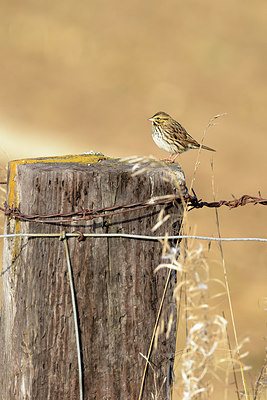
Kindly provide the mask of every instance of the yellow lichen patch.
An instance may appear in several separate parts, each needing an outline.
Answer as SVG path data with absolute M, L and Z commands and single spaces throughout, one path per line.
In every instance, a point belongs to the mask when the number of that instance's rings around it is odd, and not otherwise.
M 10 162 L 9 166 L 10 166 L 9 186 L 8 197 L 7 201 L 9 206 L 19 207 L 19 201 L 18 197 L 16 184 L 17 168 L 18 165 L 30 164 L 43 163 L 71 163 L 86 164 L 90 164 L 98 162 L 101 160 L 105 160 L 110 158 L 105 156 L 100 153 L 93 154 L 87 153 L 89 154 L 73 155 L 69 155 L 49 157 L 45 157 L 25 159 L 18 160 Z
M 88 153 L 88 154 L 84 153 L 86 154 L 76 155 L 67 155 L 61 156 L 47 157 L 43 157 L 31 159 L 27 159 L 15 161 L 14 162 L 18 164 L 28 164 L 41 163 L 39 162 L 46 163 L 72 163 L 85 164 L 97 162 L 101 160 L 109 159 L 109 157 L 103 156 L 105 155 L 99 153 L 93 154 Z
M 15 207 L 19 208 L 19 203 L 20 201 L 17 189 L 17 169 L 18 165 L 32 164 L 43 163 L 67 163 L 90 164 L 105 160 L 110 158 L 105 156 L 100 153 L 95 154 L 91 154 L 71 155 L 48 157 L 43 157 L 31 159 L 24 159 L 12 161 L 9 164 L 9 178 L 8 187 L 7 204 L 11 207 Z M 19 220 L 15 220 L 11 216 L 8 222 L 10 229 L 13 233 L 21 233 L 21 225 Z M 14 240 L 13 245 L 12 260 L 15 261 L 18 256 L 20 252 L 21 246 L 21 240 L 18 236 Z
M 17 163 L 19 163 L 20 162 L 12 161 L 9 165 L 9 176 L 8 189 L 8 193 L 7 202 L 9 206 L 11 206 L 18 207 L 19 203 L 17 196 L 16 178 L 17 172 Z

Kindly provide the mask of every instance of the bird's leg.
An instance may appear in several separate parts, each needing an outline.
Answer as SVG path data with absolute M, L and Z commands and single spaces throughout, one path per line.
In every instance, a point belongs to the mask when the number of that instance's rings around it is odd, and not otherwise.
M 175 154 L 174 154 L 172 158 L 171 156 L 171 162 L 174 163 L 176 159 L 179 155 L 179 153 Z
M 161 160 L 164 161 L 167 163 L 174 163 L 176 159 L 179 155 L 179 153 L 174 154 L 168 155 L 170 156 L 166 159 Z

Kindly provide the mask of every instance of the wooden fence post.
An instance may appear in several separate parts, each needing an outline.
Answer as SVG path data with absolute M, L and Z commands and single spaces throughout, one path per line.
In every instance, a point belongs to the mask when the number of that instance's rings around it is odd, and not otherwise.
M 72 238 L 68 239 L 76 296 L 81 345 L 84 383 L 84 400 L 137 399 L 146 360 L 140 354 L 147 354 L 168 271 L 162 270 L 155 274 L 154 270 L 161 261 L 162 244 L 156 241 L 116 238 L 92 238 L 82 241 Z M 2 274 L 2 298 L 0 340 L 0 398 L 4 400 L 32 400 L 79 399 L 79 385 L 73 312 L 64 244 L 57 238 L 39 237 L 5 238 Z M 132 176 L 132 165 L 113 159 L 91 155 L 82 155 L 14 161 L 9 164 L 7 205 L 19 208 L 21 213 L 29 215 L 64 213 L 85 209 L 97 209 L 110 206 L 135 203 L 157 196 L 180 193 L 175 182 L 178 182 L 184 190 L 184 177 L 179 165 L 161 166 L 148 166 L 140 175 Z M 5 233 L 52 233 L 80 231 L 85 233 L 124 233 L 146 235 L 178 234 L 183 216 L 183 206 L 172 205 L 164 206 L 155 206 L 97 219 L 57 223 L 37 223 L 6 217 Z M 162 333 L 151 355 L 151 366 L 148 370 L 142 399 L 151 399 L 151 393 L 155 393 L 154 375 L 159 389 L 163 383 L 162 398 L 169 398 L 171 374 L 175 348 L 175 323 L 168 339 Z M 166 324 L 171 311 L 176 317 L 176 306 L 171 294 L 175 283 L 172 278 L 162 314 Z M 155 233 L 151 232 L 162 207 L 170 217 Z

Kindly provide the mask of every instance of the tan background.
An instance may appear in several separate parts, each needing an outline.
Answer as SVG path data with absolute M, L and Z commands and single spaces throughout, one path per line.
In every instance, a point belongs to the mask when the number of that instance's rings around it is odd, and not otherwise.
M 205 143 L 217 149 L 217 154 L 203 152 L 194 188 L 199 196 L 208 201 L 212 199 L 210 158 L 214 157 L 216 199 L 230 199 L 232 194 L 238 197 L 243 194 L 257 195 L 259 189 L 266 198 L 266 141 L 267 25 L 267 1 L 227 0 L 222 2 L 211 0 L 170 0 L 164 1 L 152 0 L 76 2 L 72 0 L 62 2 L 14 0 L 1 5 L 0 44 L 1 57 L 0 70 L 0 140 L 1 174 L 5 176 L 5 165 L 8 160 L 20 158 L 79 153 L 93 149 L 111 156 L 145 155 L 166 156 L 152 141 L 150 123 L 146 120 L 157 111 L 164 110 L 180 121 L 193 137 L 199 140 L 211 116 L 225 112 L 229 115 L 218 120 L 218 125 L 208 131 Z M 239 338 L 250 337 L 250 343 L 244 347 L 250 352 L 245 362 L 253 367 L 247 381 L 254 383 L 264 358 L 266 320 L 264 310 L 267 245 L 258 243 L 224 244 L 225 256 Z M 220 218 L 222 237 L 266 237 L 266 206 L 247 206 L 236 210 L 220 209 Z M 200 235 L 217 235 L 214 210 L 202 210 L 191 212 L 189 218 L 191 226 Z M 179 160 L 190 184 L 197 152 L 192 151 L 183 155 Z M 217 245 L 213 245 L 208 257 L 214 276 L 222 278 L 221 266 L 216 263 L 220 258 Z M 219 303 L 218 312 L 228 310 L 226 300 Z

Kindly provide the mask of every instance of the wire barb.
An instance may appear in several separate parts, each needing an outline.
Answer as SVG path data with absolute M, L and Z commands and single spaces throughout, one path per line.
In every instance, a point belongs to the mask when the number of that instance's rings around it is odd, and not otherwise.
M 74 234 L 78 234 L 79 235 L 78 240 L 80 242 L 85 240 L 85 238 L 84 234 L 80 231 L 76 231 L 78 230 L 71 232 Z

